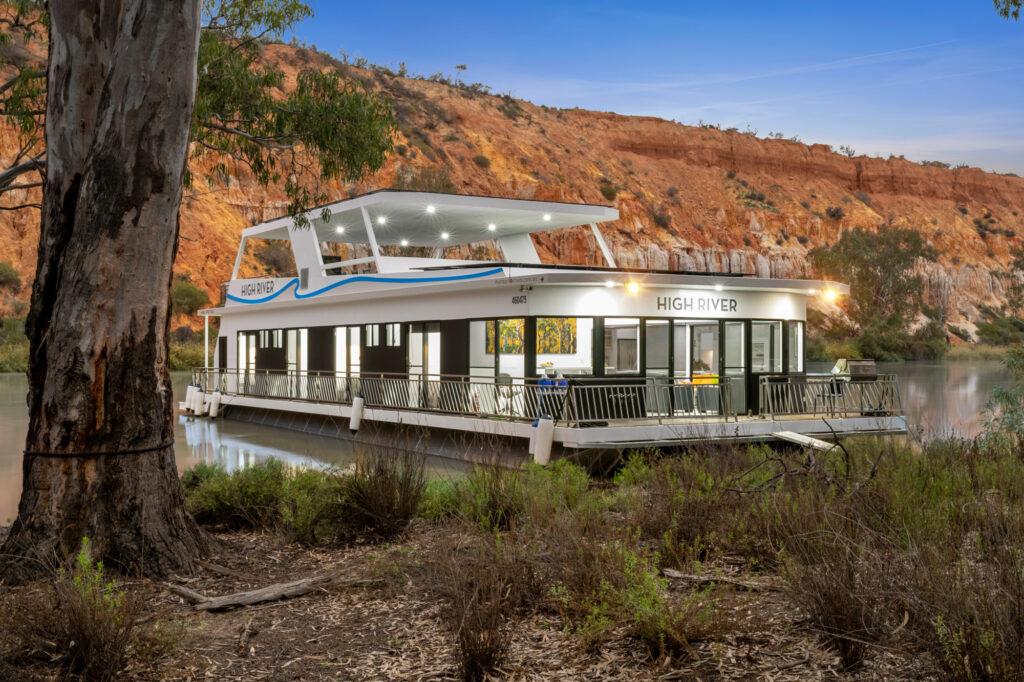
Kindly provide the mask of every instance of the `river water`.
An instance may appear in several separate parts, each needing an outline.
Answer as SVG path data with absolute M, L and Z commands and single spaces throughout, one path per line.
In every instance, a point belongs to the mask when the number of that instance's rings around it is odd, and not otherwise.
M 910 426 L 925 438 L 952 435 L 974 436 L 982 429 L 984 422 L 982 411 L 991 388 L 1010 379 L 999 361 L 937 361 L 880 364 L 879 371 L 898 374 L 904 408 Z M 181 417 L 175 425 L 175 452 L 179 471 L 184 471 L 198 462 L 218 463 L 231 471 L 272 457 L 294 464 L 317 466 L 331 465 L 346 466 L 355 458 L 352 446 L 346 441 L 228 420 L 211 421 Z M 21 483 L 21 462 L 27 429 L 26 378 L 19 374 L 0 374 L 0 526 L 15 516 Z M 465 464 L 431 457 L 427 467 L 433 475 L 454 474 L 465 469 Z M 181 400 L 188 382 L 188 373 L 176 373 L 173 378 L 175 394 Z M 830 366 L 808 362 L 809 372 L 827 372 Z

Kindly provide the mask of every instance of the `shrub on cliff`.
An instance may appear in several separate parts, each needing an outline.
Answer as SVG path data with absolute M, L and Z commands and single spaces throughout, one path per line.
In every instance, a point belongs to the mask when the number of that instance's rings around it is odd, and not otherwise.
M 478 166 L 484 169 L 490 168 L 491 163 L 489 158 L 483 155 L 477 155 L 472 158 L 473 162 Z
M 206 292 L 185 280 L 177 280 L 172 284 L 171 291 L 171 298 L 172 310 L 174 314 L 186 314 L 191 315 L 195 314 L 197 310 L 209 302 Z
M 8 290 L 12 293 L 17 293 L 21 287 L 21 277 L 19 272 L 10 262 L 0 262 L 0 290 Z
M 613 185 L 605 183 L 600 186 L 601 193 L 606 199 L 610 201 L 614 201 L 617 196 L 617 190 Z

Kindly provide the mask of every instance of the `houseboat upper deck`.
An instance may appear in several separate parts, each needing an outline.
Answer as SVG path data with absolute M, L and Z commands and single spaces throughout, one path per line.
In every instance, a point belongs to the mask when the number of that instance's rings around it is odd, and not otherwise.
M 848 286 L 832 282 L 761 278 L 739 273 L 688 273 L 620 268 L 597 225 L 618 219 L 618 211 L 606 206 L 384 190 L 336 202 L 306 221 L 284 217 L 244 230 L 223 306 L 201 312 L 221 319 L 216 353 L 196 373 L 196 382 L 232 410 L 319 415 L 422 426 L 435 429 L 528 438 L 538 417 L 552 419 L 554 444 L 561 448 L 618 448 L 674 444 L 702 438 L 766 439 L 783 430 L 812 435 L 904 432 L 906 427 L 894 376 L 807 375 L 803 346 L 808 297 L 832 298 L 848 293 Z M 543 264 L 532 235 L 576 228 L 569 238 L 587 240 L 603 262 L 579 266 Z M 264 269 L 269 261 L 282 271 L 242 277 Z

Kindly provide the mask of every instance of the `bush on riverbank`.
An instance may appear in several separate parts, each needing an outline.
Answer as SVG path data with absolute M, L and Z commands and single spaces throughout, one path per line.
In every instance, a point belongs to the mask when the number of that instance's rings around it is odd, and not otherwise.
M 715 572 L 742 561 L 745 572 L 780 579 L 787 593 L 810 617 L 814 629 L 851 669 L 880 649 L 924 651 L 936 673 L 957 678 L 1013 679 L 1023 674 L 1024 626 L 1013 615 L 1024 610 L 1024 564 L 1020 539 L 1024 534 L 1024 462 L 1006 439 L 947 440 L 916 446 L 901 439 L 860 438 L 826 454 L 772 448 L 706 445 L 676 457 L 636 452 L 625 459 L 612 480 L 592 480 L 583 469 L 565 461 L 518 470 L 479 466 L 464 478 L 415 485 L 420 522 L 436 529 L 437 540 L 425 565 L 391 567 L 406 576 L 397 583 L 422 582 L 448 605 L 446 613 L 462 672 L 472 680 L 501 664 L 516 620 L 540 613 L 559 620 L 585 650 L 597 650 L 623 633 L 635 639 L 655 659 L 689 657 L 696 642 L 743 631 L 722 606 L 729 597 L 726 584 L 716 584 Z M 350 472 L 291 472 L 278 462 L 230 474 L 203 466 L 183 476 L 189 507 L 201 521 L 270 529 L 310 544 L 374 536 L 362 525 L 367 517 L 352 513 Z M 705 577 L 682 592 L 668 587 L 674 571 Z M 390 508 L 411 510 L 411 494 Z
M 396 447 L 383 452 L 360 455 L 352 472 L 293 469 L 276 460 L 228 473 L 222 467 L 200 464 L 182 475 L 187 510 L 201 523 L 231 528 L 280 532 L 293 541 L 311 545 L 330 544 L 360 536 L 388 539 L 401 534 L 418 512 L 424 489 L 424 457 L 421 453 Z

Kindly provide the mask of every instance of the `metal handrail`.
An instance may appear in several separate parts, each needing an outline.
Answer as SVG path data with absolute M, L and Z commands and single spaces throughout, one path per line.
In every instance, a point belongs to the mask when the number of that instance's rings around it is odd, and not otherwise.
M 867 379 L 842 375 L 808 376 L 776 375 L 761 376 L 759 380 L 759 399 L 760 413 L 769 418 L 792 415 L 809 415 L 827 417 L 867 417 L 904 416 L 897 376 L 889 374 Z
M 580 426 L 631 423 L 672 423 L 713 416 L 735 421 L 731 383 L 705 385 L 652 377 L 637 383 L 611 383 L 599 379 L 584 383 L 573 382 L 564 386 L 541 384 L 536 379 L 479 377 L 464 375 L 434 375 L 422 376 L 379 372 L 355 373 L 304 371 L 213 369 L 196 368 L 192 374 L 193 382 L 207 392 L 217 390 L 222 394 L 296 401 L 349 405 L 357 394 L 363 396 L 365 407 L 417 411 L 522 421 L 531 421 L 543 415 L 551 417 L 557 424 Z

